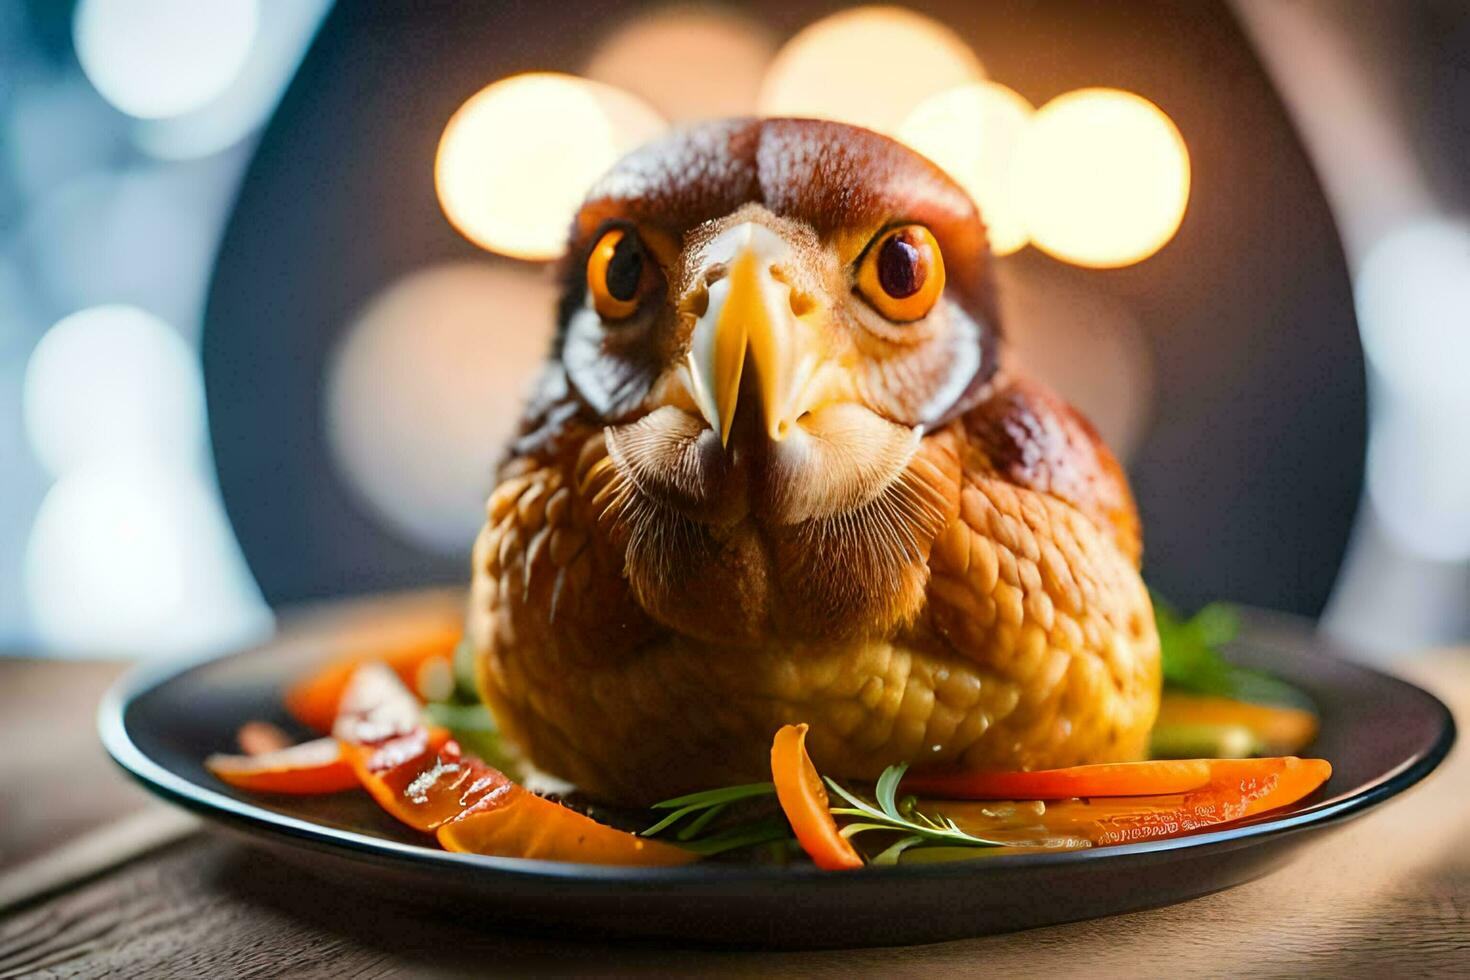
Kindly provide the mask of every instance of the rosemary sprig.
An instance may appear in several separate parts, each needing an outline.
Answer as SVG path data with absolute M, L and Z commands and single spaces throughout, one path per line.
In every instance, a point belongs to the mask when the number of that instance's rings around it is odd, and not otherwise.
M 731 803 L 739 800 L 775 794 L 774 783 L 764 782 L 713 789 L 690 794 L 654 804 L 652 809 L 672 811 L 657 822 L 641 832 L 641 836 L 652 837 L 668 829 L 686 817 L 697 813 L 701 814 L 678 834 L 681 841 L 689 841 Z
M 987 847 L 1005 846 L 1002 842 L 977 837 L 962 830 L 949 818 L 937 813 L 930 815 L 917 810 L 908 799 L 901 805 L 897 799 L 898 786 L 907 769 L 907 763 L 888 767 L 878 779 L 875 789 L 876 806 L 855 795 L 830 778 L 825 780 L 830 789 L 849 804 L 831 807 L 832 814 L 859 819 L 842 827 L 841 833 L 848 838 L 871 831 L 897 832 L 905 835 L 873 858 L 873 864 L 894 864 L 902 852 L 912 846 L 941 844 L 946 846 Z

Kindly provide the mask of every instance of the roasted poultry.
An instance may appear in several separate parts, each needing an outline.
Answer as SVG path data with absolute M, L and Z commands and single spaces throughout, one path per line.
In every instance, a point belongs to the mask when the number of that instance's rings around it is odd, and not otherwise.
M 572 227 L 554 347 L 498 476 L 474 553 L 468 627 L 483 695 L 507 734 L 535 767 L 609 801 L 644 804 L 694 789 L 767 778 L 772 733 L 784 723 L 809 722 L 811 757 L 827 776 L 870 779 L 896 761 L 922 770 L 1056 767 L 1142 757 L 1160 697 L 1159 643 L 1140 571 L 1140 527 L 1125 475 L 1089 423 L 1045 387 L 1005 369 L 984 224 L 967 194 L 927 159 L 877 134 L 831 122 L 773 119 L 711 122 L 672 135 L 625 158 L 590 193 Z

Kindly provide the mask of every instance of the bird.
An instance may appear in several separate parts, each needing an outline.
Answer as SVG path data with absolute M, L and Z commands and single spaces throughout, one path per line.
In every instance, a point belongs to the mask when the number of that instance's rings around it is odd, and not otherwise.
M 686 792 L 769 778 L 769 740 L 782 724 L 807 722 L 813 764 L 834 779 L 872 779 L 896 763 L 917 772 L 1038 769 L 1142 758 L 1160 698 L 1159 640 L 1141 571 L 1138 511 L 1122 468 L 1081 413 L 1006 361 L 984 222 L 971 198 L 929 159 L 878 133 L 828 120 L 748 118 L 700 122 L 632 151 L 593 186 L 573 220 L 561 273 L 555 339 L 500 463 L 474 547 L 466 629 L 481 695 L 530 768 L 610 804 L 645 805 Z

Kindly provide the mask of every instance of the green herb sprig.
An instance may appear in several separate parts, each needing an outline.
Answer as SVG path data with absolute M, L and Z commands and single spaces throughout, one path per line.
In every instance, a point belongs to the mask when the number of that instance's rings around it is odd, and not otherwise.
M 702 836 L 705 829 L 732 804 L 739 801 L 775 795 L 774 783 L 763 782 L 725 787 L 693 793 L 654 804 L 652 809 L 669 811 L 665 816 L 641 832 L 640 836 L 651 837 L 671 831 L 680 822 L 692 817 L 673 834 L 678 845 L 703 856 L 710 856 L 742 848 L 793 840 L 792 832 L 784 817 L 776 815 L 733 825 Z
M 904 835 L 873 858 L 872 864 L 894 864 L 905 850 L 915 846 L 1001 847 L 1004 843 L 975 836 L 961 830 L 953 820 L 937 813 L 932 815 L 920 812 L 911 798 L 897 800 L 897 790 L 908 764 L 888 766 L 878 779 L 874 794 L 876 805 L 863 800 L 830 778 L 825 780 L 830 789 L 848 803 L 848 807 L 831 807 L 832 814 L 857 818 L 856 822 L 847 824 L 840 832 L 849 839 L 858 834 L 874 831 L 897 832 Z

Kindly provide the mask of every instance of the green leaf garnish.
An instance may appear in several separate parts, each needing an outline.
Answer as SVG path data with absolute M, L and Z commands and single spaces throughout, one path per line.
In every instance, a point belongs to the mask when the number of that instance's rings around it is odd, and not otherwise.
M 926 839 L 919 835 L 910 835 L 900 839 L 872 858 L 870 863 L 877 865 L 897 865 L 900 856 L 903 852 L 911 847 L 924 844 Z
M 791 835 L 790 827 L 783 817 L 773 817 L 751 823 L 739 825 L 698 840 L 682 842 L 676 845 L 704 856 L 710 856 L 732 850 L 789 839 Z
M 727 809 L 728 804 L 720 803 L 706 809 L 676 834 L 678 840 L 686 842 L 697 838 L 711 822 Z
M 940 814 L 926 814 L 913 807 L 901 810 L 896 798 L 897 788 L 908 766 L 901 764 L 888 767 L 879 777 L 874 794 L 876 806 L 855 795 L 830 778 L 824 779 L 830 789 L 848 803 L 846 807 L 830 807 L 834 815 L 860 818 L 858 822 L 845 826 L 840 833 L 849 838 L 875 830 L 898 832 L 915 839 L 895 843 L 873 860 L 888 858 L 894 861 L 903 850 L 915 845 L 946 844 L 952 846 L 987 847 L 1005 846 L 1002 842 L 985 839 L 969 834 L 958 827 L 954 821 Z
M 449 702 L 429 702 L 424 705 L 423 714 L 430 723 L 457 732 L 498 732 L 498 727 L 488 709 L 483 705 L 462 705 Z
M 1208 604 L 1187 620 L 1155 592 L 1152 596 L 1161 649 L 1162 673 L 1167 684 L 1180 689 L 1244 701 L 1312 708 L 1310 699 L 1290 685 L 1264 673 L 1233 665 L 1220 654 L 1219 648 L 1233 642 L 1240 632 L 1240 616 L 1234 609 L 1222 603 Z
M 640 832 L 641 836 L 652 837 L 668 829 L 686 817 L 696 814 L 701 814 L 680 832 L 677 838 L 681 841 L 690 841 L 731 803 L 735 801 L 775 794 L 774 783 L 765 782 L 739 785 L 697 792 L 657 803 L 651 807 L 655 810 L 673 810 L 654 824 Z
M 770 782 L 761 782 L 719 788 L 697 792 L 653 804 L 652 809 L 671 809 L 688 807 L 699 808 L 746 798 L 775 794 L 775 785 Z

